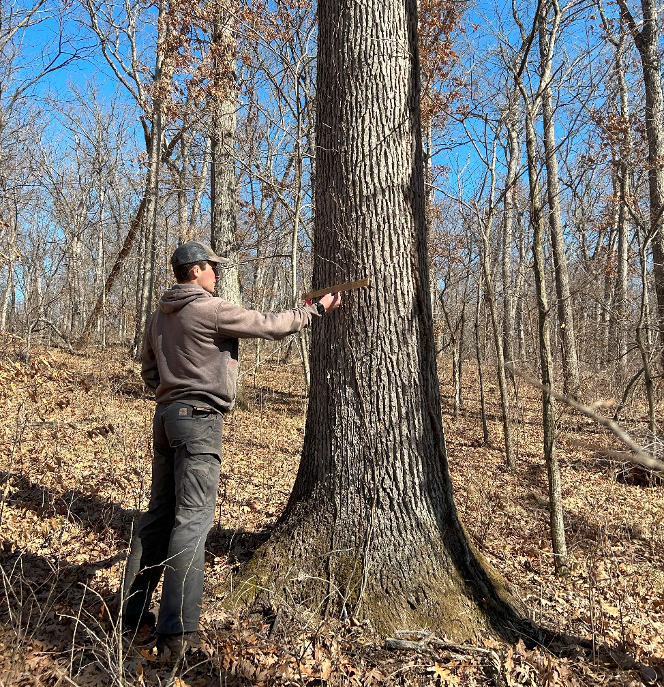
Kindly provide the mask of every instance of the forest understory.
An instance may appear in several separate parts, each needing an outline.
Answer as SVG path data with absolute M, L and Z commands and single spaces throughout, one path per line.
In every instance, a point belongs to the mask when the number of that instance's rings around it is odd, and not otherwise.
M 1 342 L 5 354 L 0 362 L 0 393 L 5 420 L 0 426 L 0 685 L 167 685 L 177 687 L 212 685 L 598 685 L 636 687 L 664 679 L 664 485 L 641 469 L 616 459 L 617 441 L 592 421 L 557 405 L 557 444 L 562 476 L 566 531 L 573 568 L 570 580 L 554 577 L 549 528 L 546 468 L 542 454 L 540 392 L 517 380 L 516 469 L 505 469 L 497 386 L 492 379 L 487 388 L 491 447 L 483 444 L 477 378 L 473 367 L 464 370 L 464 409 L 453 419 L 448 360 L 440 362 L 444 422 L 457 506 L 473 543 L 514 587 L 538 624 L 561 634 L 550 647 L 507 646 L 487 637 L 481 646 L 454 646 L 427 627 L 407 628 L 389 641 L 355 618 L 321 618 L 282 599 L 280 608 L 228 608 L 219 592 L 265 538 L 285 505 L 296 474 L 304 430 L 306 400 L 300 362 L 264 365 L 254 372 L 244 364 L 248 408 L 235 410 L 224 426 L 222 474 L 215 523 L 207 543 L 205 605 L 202 618 L 206 649 L 184 657 L 157 657 L 149 636 L 120 637 L 116 623 L 115 605 L 134 519 L 146 504 L 150 481 L 152 401 L 143 390 L 138 367 L 121 348 L 72 355 L 59 350 L 35 350 L 26 364 L 20 339 L 5 336 Z M 648 405 L 637 394 L 623 412 L 623 424 L 638 439 L 646 435 Z M 609 388 L 594 372 L 586 374 L 594 389 Z

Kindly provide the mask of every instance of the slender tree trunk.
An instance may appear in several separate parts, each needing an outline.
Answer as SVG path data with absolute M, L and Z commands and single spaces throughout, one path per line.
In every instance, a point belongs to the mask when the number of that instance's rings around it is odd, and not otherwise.
M 150 133 L 148 151 L 148 166 L 146 178 L 146 200 L 143 223 L 144 249 L 141 254 L 142 260 L 139 270 L 140 283 L 137 300 L 132 357 L 136 358 L 140 355 L 145 326 L 152 307 L 152 302 L 156 256 L 156 239 L 158 208 L 159 180 L 162 158 L 163 130 L 163 104 L 157 90 L 162 86 L 162 74 L 165 56 L 166 28 L 162 18 L 166 7 L 163 0 L 159 3 L 158 29 L 155 67 L 153 81 L 157 92 L 153 100 L 150 121 Z
M 546 267 L 544 259 L 544 219 L 541 204 L 541 194 L 537 177 L 536 155 L 536 135 L 531 110 L 526 102 L 526 135 L 532 223 L 533 227 L 533 250 L 535 283 L 538 307 L 539 341 L 541 380 L 545 388 L 542 392 L 542 399 L 544 455 L 547 468 L 549 493 L 550 526 L 556 574 L 562 576 L 569 574 L 569 568 L 564 527 L 560 478 L 555 445 L 555 413 L 553 396 L 546 390 L 553 387 L 553 364 L 550 340 L 550 311 L 548 303 L 546 287 Z M 525 101 L 528 95 L 522 86 L 522 93 Z
M 303 134 L 302 129 L 302 121 L 303 113 L 301 109 L 300 86 L 299 75 L 296 71 L 295 79 L 296 125 L 296 135 L 294 156 L 295 160 L 295 206 L 293 212 L 293 226 L 291 240 L 291 263 L 292 307 L 298 307 L 298 261 L 299 239 L 303 186 L 303 155 L 301 143 Z M 306 387 L 310 387 L 310 372 L 309 353 L 306 334 L 301 332 L 296 335 L 298 348 L 302 363 Z
M 191 240 L 201 219 L 201 201 L 207 184 L 208 168 L 208 163 L 211 153 L 211 139 L 208 135 L 205 140 L 205 146 L 202 158 L 200 174 L 197 179 L 194 188 L 194 193 L 188 228 L 186 232 L 182 237 L 183 242 Z
M 460 381 L 458 376 L 459 370 L 458 362 L 459 352 L 459 344 L 458 339 L 455 339 L 452 344 L 452 375 L 453 397 L 453 418 L 457 419 L 459 412 Z
M 104 308 L 107 296 L 110 292 L 119 274 L 120 274 L 125 261 L 130 252 L 137 234 L 142 225 L 147 201 L 147 180 L 146 183 L 146 193 L 143 197 L 135 214 L 131 221 L 129 230 L 122 247 L 115 260 L 113 266 L 104 284 L 103 288 L 87 321 L 83 331 L 75 345 L 79 348 L 83 347 L 89 339 L 90 334 Z
M 475 333 L 475 347 L 480 393 L 480 406 L 483 435 L 483 441 L 486 446 L 490 444 L 487 421 L 482 360 L 480 340 L 480 324 L 482 295 L 483 291 L 482 286 L 482 278 L 480 273 L 478 284 L 475 319 L 474 327 Z
M 516 103 L 512 103 L 510 112 L 505 122 L 508 136 L 508 148 L 509 152 L 507 174 L 505 182 L 506 189 L 504 202 L 503 223 L 502 261 L 503 303 L 503 341 L 504 357 L 506 361 L 513 362 L 514 358 L 514 290 L 512 280 L 512 251 L 514 218 L 516 206 L 517 190 L 517 175 L 520 162 L 520 143 L 516 120 L 518 116 L 518 110 Z
M 496 372 L 498 380 L 501 402 L 506 464 L 511 470 L 514 466 L 514 457 L 511 420 L 511 405 L 507 383 L 502 332 L 498 316 L 493 273 L 490 252 L 491 248 L 490 239 L 492 229 L 493 211 L 493 206 L 485 220 L 485 225 L 480 230 L 482 245 L 481 257 L 482 273 L 486 294 L 486 303 L 490 316 L 496 359 Z M 496 147 L 494 143 L 490 172 L 491 180 L 491 190 L 489 196 L 493 204 L 495 189 L 495 177 Z M 478 221 L 482 222 L 481 215 L 477 211 Z
M 455 404 L 461 412 L 464 406 L 463 399 L 463 368 L 464 342 L 466 318 L 466 309 L 465 311 L 466 301 L 465 297 L 467 292 L 466 290 L 462 303 L 462 310 L 460 316 L 457 355 L 457 376 L 458 387 L 456 390 L 457 399 Z
M 0 191 L 2 197 L 0 201 L 0 217 L 8 219 L 7 226 L 7 277 L 0 301 L 0 332 L 5 332 L 7 324 L 7 315 L 10 297 L 14 282 L 14 263 L 16 252 L 16 217 L 11 207 L 11 202 L 8 196 L 8 181 L 5 175 L 6 163 L 4 152 L 2 134 L 5 128 L 5 118 L 0 107 Z
M 211 246 L 218 254 L 230 259 L 231 267 L 222 269 L 216 288 L 216 294 L 231 303 L 241 304 L 237 263 L 237 180 L 235 160 L 236 120 L 236 39 L 232 29 L 232 17 L 228 11 L 227 0 L 223 0 L 213 26 L 214 66 L 214 86 L 211 141 Z
M 545 157 L 549 216 L 549 226 L 554 264 L 554 272 L 560 333 L 562 341 L 563 381 L 564 392 L 574 398 L 578 398 L 580 394 L 580 377 L 574 327 L 567 261 L 560 206 L 559 174 L 556 149 L 552 91 L 550 69 L 550 53 L 553 49 L 558 22 L 559 11 L 555 0 L 552 4 L 555 9 L 554 27 L 550 35 L 547 19 L 542 15 L 539 30 L 540 62 L 543 73 L 544 86 L 541 91 Z
M 0 305 L 0 332 L 7 331 L 7 326 L 9 306 L 13 299 L 13 295 L 15 287 L 15 262 L 18 256 L 17 249 L 17 213 L 13 211 L 9 221 L 8 234 L 8 242 L 7 249 L 8 255 L 7 278 Z
M 605 260 L 602 295 L 600 300 L 601 310 L 601 328 L 598 334 L 597 343 L 599 350 L 598 354 L 603 368 L 609 367 L 613 369 L 615 365 L 616 353 L 614 344 L 615 340 L 611 338 L 615 330 L 615 313 L 614 309 L 615 297 L 614 289 L 615 281 L 612 275 L 617 259 L 617 226 L 618 220 L 617 203 L 614 207 L 615 213 L 609 233 L 604 256 Z M 615 186 L 617 180 L 614 175 L 612 182 Z M 614 185 L 614 196 L 618 195 L 617 190 Z
M 646 135 L 648 143 L 648 169 L 650 212 L 650 231 L 652 235 L 652 249 L 658 317 L 658 324 L 660 351 L 660 362 L 664 368 L 664 97 L 662 88 L 661 63 L 659 48 L 659 31 L 658 8 L 656 0 L 641 0 L 643 23 L 640 31 L 624 0 L 618 0 L 618 4 L 627 22 L 640 55 L 646 95 L 645 118 Z
M 11 296 L 14 289 L 15 267 L 13 258 L 8 262 L 7 271 L 7 279 L 3 293 L 0 306 L 0 332 L 4 332 L 7 331 L 7 327 L 9 304 L 11 300 Z
M 618 356 L 618 368 L 624 378 L 627 362 L 627 346 L 625 321 L 628 313 L 627 300 L 628 255 L 629 239 L 628 214 L 627 206 L 631 192 L 631 161 L 633 146 L 628 95 L 623 58 L 624 34 L 621 34 L 621 40 L 616 52 L 616 71 L 619 83 L 620 105 L 621 117 L 625 125 L 625 138 L 618 167 L 619 179 L 618 247 L 618 265 L 615 289 L 615 315 L 617 323 L 616 332 L 616 345 Z
M 161 163 L 161 149 L 163 138 L 163 121 L 159 103 L 155 103 L 155 112 L 153 116 L 148 163 L 148 190 L 143 227 L 144 233 L 144 250 L 142 254 L 143 261 L 140 270 L 140 287 L 136 314 L 134 340 L 132 348 L 132 356 L 137 358 L 140 354 L 144 329 L 152 307 L 152 303 L 156 257 L 157 224 L 158 210 L 159 178 Z
M 105 193 L 100 170 L 99 181 L 99 213 L 97 247 L 97 258 L 95 268 L 95 283 L 96 291 L 101 292 L 103 301 L 101 316 L 98 321 L 98 331 L 102 348 L 106 348 L 106 339 L 105 332 L 106 324 L 105 319 L 106 303 L 105 292 L 103 288 L 103 280 L 105 272 L 105 256 L 104 213 Z
M 494 346 L 496 357 L 496 372 L 498 379 L 501 402 L 506 464 L 510 469 L 514 468 L 514 457 L 511 420 L 511 406 L 508 389 L 504 355 L 502 345 L 502 333 L 499 324 L 494 291 L 491 274 L 490 262 L 487 252 L 489 248 L 488 240 L 483 240 L 485 244 L 482 259 L 483 277 L 485 285 L 486 302 L 491 320 L 491 329 L 493 336 Z
M 490 573 L 471 548 L 458 519 L 452 493 L 442 425 L 429 286 L 422 145 L 419 112 L 419 74 L 416 0 L 367 0 L 363 3 L 323 0 L 319 4 L 316 216 L 315 220 L 313 288 L 368 273 L 376 287 L 346 295 L 341 309 L 317 321 L 312 338 L 312 379 L 302 460 L 287 509 L 267 544 L 260 548 L 244 573 L 239 594 L 255 595 L 268 587 L 296 602 L 327 605 L 327 611 L 371 619 L 381 631 L 426 625 L 459 640 L 490 628 L 509 636 L 524 625 L 498 577 Z
M 525 328 L 524 317 L 525 297 L 523 288 L 524 284 L 526 271 L 525 260 L 526 253 L 525 240 L 525 235 L 523 225 L 523 212 L 519 211 L 517 215 L 518 243 L 518 248 L 519 260 L 516 272 L 516 279 L 514 292 L 515 302 L 515 313 L 514 317 L 518 346 L 519 358 L 522 359 L 526 357 Z
M 180 152 L 179 157 L 180 165 L 178 171 L 177 206 L 178 212 L 178 245 L 188 240 L 189 227 L 188 216 L 187 190 L 188 184 L 189 150 L 189 143 L 187 134 L 183 134 L 180 140 Z
M 618 36 L 613 36 L 600 3 L 599 8 L 608 41 L 615 47 L 614 60 L 614 71 L 618 87 L 618 106 L 623 136 L 617 146 L 613 148 L 614 156 L 613 162 L 616 188 L 616 224 L 618 236 L 616 279 L 613 288 L 614 293 L 611 340 L 616 356 L 616 366 L 620 383 L 624 383 L 627 371 L 627 330 L 626 319 L 628 315 L 627 292 L 629 232 L 628 219 L 628 203 L 630 202 L 633 141 L 631 117 L 624 59 L 625 45 L 627 37 L 625 16 L 621 11 Z
M 450 310 L 446 303 L 445 298 L 447 290 L 444 289 L 439 295 L 439 301 L 447 329 L 450 339 L 450 346 L 452 353 L 452 363 L 451 367 L 452 375 L 453 399 L 453 416 L 456 420 L 461 406 L 461 381 L 460 374 L 461 368 L 459 360 L 461 353 L 460 335 L 459 330 L 461 326 L 461 317 L 457 318 L 455 322 L 450 315 Z M 449 271 L 445 279 L 445 284 L 448 283 L 450 275 Z M 462 307 L 466 307 L 464 302 Z
M 72 235 L 68 242 L 69 252 L 67 282 L 69 286 L 70 296 L 68 319 L 65 328 L 69 337 L 75 336 L 76 324 L 80 320 L 81 300 L 81 275 L 82 271 L 81 252 L 82 247 L 76 226 L 72 227 Z
M 656 403 L 651 363 L 650 343 L 646 333 L 649 329 L 648 286 L 647 250 L 648 241 L 644 236 L 639 242 L 640 271 L 642 291 L 639 315 L 636 330 L 636 338 L 640 353 L 643 367 L 645 388 L 649 409 L 649 431 L 654 438 L 657 428 L 656 421 Z

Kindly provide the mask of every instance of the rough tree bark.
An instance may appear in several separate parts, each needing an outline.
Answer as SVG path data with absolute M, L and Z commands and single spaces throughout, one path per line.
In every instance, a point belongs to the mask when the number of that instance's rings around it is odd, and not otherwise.
M 340 311 L 323 318 L 313 331 L 311 361 L 312 383 L 302 460 L 288 506 L 269 541 L 259 549 L 245 571 L 235 593 L 250 599 L 265 589 L 274 591 L 273 604 L 286 589 L 288 601 L 371 619 L 381 631 L 426 626 L 461 640 L 485 634 L 489 627 L 511 637 L 523 627 L 522 606 L 511 596 L 505 583 L 471 547 L 457 516 L 448 468 L 441 414 L 430 299 L 419 105 L 419 71 L 416 0 L 320 0 L 319 7 L 316 213 L 313 288 L 366 275 L 372 278 L 372 288 L 346 297 Z

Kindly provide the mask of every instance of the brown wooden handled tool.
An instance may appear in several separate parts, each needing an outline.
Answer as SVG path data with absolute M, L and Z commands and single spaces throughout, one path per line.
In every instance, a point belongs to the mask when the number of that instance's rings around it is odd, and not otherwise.
M 321 297 L 327 294 L 343 292 L 363 287 L 370 286 L 370 278 L 365 278 L 356 281 L 339 284 L 303 294 L 301 297 L 304 301 L 309 301 L 315 298 Z

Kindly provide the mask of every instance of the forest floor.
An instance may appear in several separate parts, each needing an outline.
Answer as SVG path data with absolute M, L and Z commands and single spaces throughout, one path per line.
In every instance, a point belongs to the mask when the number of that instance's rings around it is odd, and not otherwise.
M 0 365 L 0 394 L 5 420 L 0 427 L 0 685 L 166 685 L 174 687 L 213 685 L 597 685 L 638 687 L 664 680 L 664 487 L 610 453 L 617 443 L 591 421 L 559 406 L 557 427 L 568 544 L 574 566 L 569 580 L 554 577 L 548 526 L 547 476 L 542 456 L 538 392 L 519 382 L 516 468 L 505 470 L 495 383 L 488 384 L 490 448 L 482 440 L 477 381 L 471 368 L 466 373 L 463 410 L 453 419 L 450 387 L 443 383 L 444 417 L 455 496 L 463 522 L 476 545 L 519 592 L 537 623 L 583 641 L 531 649 L 484 640 L 475 647 L 442 647 L 421 627 L 400 638 L 419 641 L 418 649 L 390 650 L 369 625 L 352 620 L 320 619 L 294 608 L 275 619 L 240 608 L 225 608 L 217 592 L 266 537 L 286 503 L 296 472 L 304 429 L 306 399 L 299 365 L 266 365 L 244 376 L 249 409 L 235 411 L 225 423 L 222 472 L 215 525 L 207 543 L 205 604 L 202 620 L 206 641 L 205 650 L 176 661 L 173 656 L 158 659 L 148 636 L 120 637 L 112 599 L 120 584 L 133 522 L 146 503 L 150 480 L 152 400 L 144 393 L 137 366 L 119 348 L 73 355 L 58 350 L 36 351 L 25 364 L 19 339 L 3 338 Z M 626 426 L 644 441 L 643 409 L 637 404 L 626 409 Z

